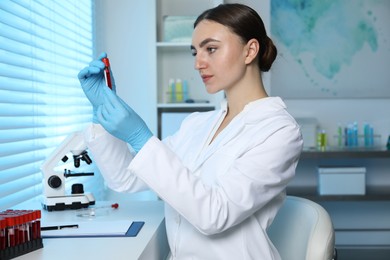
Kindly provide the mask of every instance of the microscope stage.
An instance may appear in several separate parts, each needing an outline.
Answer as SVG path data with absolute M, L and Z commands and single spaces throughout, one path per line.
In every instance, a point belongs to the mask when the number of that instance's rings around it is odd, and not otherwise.
M 86 193 L 84 194 L 74 194 L 65 196 L 51 197 L 44 197 L 44 201 L 42 203 L 43 208 L 48 211 L 57 211 L 69 209 L 77 209 L 86 208 L 90 205 L 94 205 L 95 204 L 95 200 L 92 194 L 90 193 Z

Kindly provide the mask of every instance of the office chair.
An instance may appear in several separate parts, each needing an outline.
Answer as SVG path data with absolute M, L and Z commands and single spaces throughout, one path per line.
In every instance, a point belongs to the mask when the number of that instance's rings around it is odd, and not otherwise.
M 271 240 L 279 252 L 283 260 L 327 260 L 336 259 L 337 255 L 335 247 L 335 235 L 331 219 L 328 213 L 323 207 L 316 203 L 307 199 L 291 196 L 287 196 L 284 204 L 276 216 L 273 223 L 268 230 L 268 234 Z

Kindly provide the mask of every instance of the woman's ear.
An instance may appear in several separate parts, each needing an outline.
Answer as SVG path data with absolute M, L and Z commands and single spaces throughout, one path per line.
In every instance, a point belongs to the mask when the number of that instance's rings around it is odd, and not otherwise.
M 245 48 L 246 48 L 247 52 L 246 53 L 245 63 L 248 64 L 250 64 L 256 58 L 258 53 L 259 53 L 259 49 L 260 47 L 259 43 L 256 39 L 252 39 L 248 41 Z

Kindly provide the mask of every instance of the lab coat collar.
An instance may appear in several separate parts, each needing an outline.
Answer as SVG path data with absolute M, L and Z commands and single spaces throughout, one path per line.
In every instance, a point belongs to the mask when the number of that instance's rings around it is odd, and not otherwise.
M 250 102 L 245 106 L 243 110 L 238 116 L 242 118 L 245 123 L 253 123 L 263 118 L 271 113 L 282 110 L 286 109 L 286 105 L 280 97 L 268 97 L 264 98 L 258 99 L 257 100 Z M 221 107 L 222 113 L 227 111 L 228 102 L 225 98 L 221 103 Z M 250 113 L 254 110 L 261 110 L 261 113 Z
M 248 124 L 253 124 L 268 117 L 274 115 L 272 113 L 286 108 L 285 104 L 280 97 L 268 97 L 266 98 L 259 99 L 249 103 L 245 106 L 242 112 L 238 114 L 226 128 L 219 135 L 210 145 L 206 144 L 205 148 L 196 161 L 196 168 L 200 166 L 203 162 L 217 150 L 231 140 L 241 133 L 244 127 Z M 223 100 L 221 103 L 221 110 L 217 113 L 217 117 L 222 116 L 227 110 L 227 101 Z M 258 110 L 262 112 L 256 113 L 252 112 L 255 110 Z

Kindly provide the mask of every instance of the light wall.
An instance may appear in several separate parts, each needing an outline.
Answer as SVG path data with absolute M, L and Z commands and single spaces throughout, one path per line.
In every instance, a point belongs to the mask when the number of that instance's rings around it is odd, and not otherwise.
M 156 22 L 155 13 L 155 0 L 129 1 L 131 0 L 95 0 L 95 7 L 96 16 L 95 25 L 95 58 L 103 51 L 107 53 L 109 58 L 114 77 L 118 95 L 127 103 L 142 117 L 153 133 L 157 134 L 156 91 L 155 92 L 156 72 L 156 68 L 155 64 L 156 56 L 156 52 L 155 43 L 156 39 L 155 26 Z M 114 201 L 119 203 L 123 201 L 132 200 L 157 200 L 156 195 L 150 191 L 146 191 L 132 194 L 120 193 L 107 189 L 106 200 Z
M 156 65 L 155 67 L 156 51 L 155 44 L 156 38 L 155 27 L 156 21 L 155 0 L 130 1 L 128 0 L 95 0 L 95 10 L 96 14 L 95 27 L 96 57 L 103 51 L 108 54 L 115 79 L 118 95 L 125 101 L 142 117 L 153 133 L 157 133 L 156 94 L 155 90 L 156 74 Z
M 104 0 L 96 0 L 97 18 L 96 45 L 98 53 L 103 50 L 109 53 L 117 82 L 119 94 L 134 107 L 156 134 L 156 93 L 154 89 L 156 71 L 155 62 L 156 53 L 155 42 L 156 32 L 155 26 L 156 22 L 154 0 L 136 1 L 118 0 L 114 1 Z M 336 134 L 338 124 L 357 122 L 361 126 L 365 121 L 373 125 L 375 133 L 381 135 L 380 145 L 384 146 L 390 133 L 390 99 L 297 99 L 291 100 L 285 99 L 289 111 L 296 117 L 316 117 L 321 128 L 325 129 L 329 136 L 329 141 L 333 144 L 332 136 Z M 241 0 L 240 2 L 251 6 L 260 13 L 268 30 L 270 26 L 270 0 L 261 1 L 255 0 Z M 272 85 L 269 79 L 269 75 L 265 74 L 264 79 L 267 90 L 272 96 Z M 225 0 L 226 3 L 235 2 L 230 0 Z M 371 72 L 367 71 L 368 78 Z
M 332 137 L 337 134 L 337 130 L 338 124 L 352 123 L 355 121 L 359 124 L 360 130 L 365 121 L 369 123 L 374 127 L 374 133 L 381 136 L 380 140 L 378 140 L 378 145 L 384 147 L 390 134 L 390 112 L 390 99 L 327 99 L 301 100 L 286 100 L 286 103 L 290 112 L 296 117 L 316 117 L 321 127 L 327 131 L 330 140 L 329 141 L 331 145 L 336 145 L 336 140 Z
M 390 99 L 366 99 L 361 99 L 284 99 L 291 114 L 296 117 L 315 117 L 318 121 L 319 127 L 327 132 L 330 145 L 337 145 L 333 136 L 337 134 L 337 128 L 340 123 L 343 126 L 349 123 L 358 122 L 360 130 L 365 122 L 370 123 L 374 128 L 374 133 L 382 136 L 378 142 L 381 147 L 386 145 L 387 139 L 390 134 Z M 238 1 L 228 0 L 224 0 L 227 3 L 239 2 L 251 6 L 259 13 L 263 20 L 269 33 L 270 30 L 270 13 L 271 11 L 270 0 L 261 1 L 253 0 L 242 0 Z M 269 75 L 265 74 L 265 83 L 268 93 L 272 94 L 272 82 L 270 82 Z M 367 77 L 370 75 L 370 71 L 366 71 Z M 389 90 L 390 93 L 390 85 Z

